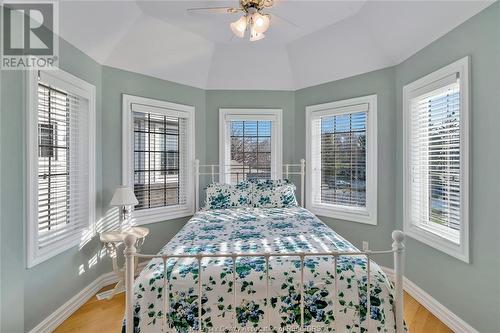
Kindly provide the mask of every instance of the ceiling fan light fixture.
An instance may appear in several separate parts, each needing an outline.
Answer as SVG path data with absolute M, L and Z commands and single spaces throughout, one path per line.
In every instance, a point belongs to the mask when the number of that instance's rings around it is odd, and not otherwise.
M 230 27 L 232 31 L 237 37 L 242 38 L 243 38 L 247 27 L 247 18 L 246 16 L 242 16 L 241 18 L 234 22 L 230 23 Z
M 267 31 L 270 25 L 270 15 L 266 14 L 260 14 L 259 12 L 255 12 L 252 16 L 251 18 L 252 22 L 252 26 L 255 31 L 259 33 L 263 33 Z
M 265 38 L 265 34 L 263 33 L 258 32 L 253 29 L 252 28 L 250 39 L 248 39 L 252 42 L 258 41 Z
M 261 13 L 268 8 L 273 6 L 275 0 L 239 0 L 239 7 L 214 7 L 192 8 L 187 9 L 188 12 L 205 11 L 210 11 L 230 13 L 242 12 L 244 15 L 237 20 L 230 23 L 230 29 L 238 38 L 244 38 L 247 30 L 250 30 L 250 41 L 257 41 L 265 38 L 264 33 L 270 28 L 271 14 Z

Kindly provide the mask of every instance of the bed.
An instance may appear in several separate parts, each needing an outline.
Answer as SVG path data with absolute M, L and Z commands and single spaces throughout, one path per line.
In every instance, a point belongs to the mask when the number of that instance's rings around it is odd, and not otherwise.
M 284 208 L 264 208 L 242 207 L 198 211 L 173 239 L 166 244 L 157 255 L 136 254 L 133 236 L 125 238 L 127 262 L 131 263 L 134 256 L 152 259 L 134 282 L 132 269 L 127 270 L 127 318 L 134 318 L 123 323 L 127 332 L 237 332 L 403 332 L 401 279 L 396 291 L 384 272 L 369 257 L 377 252 L 360 251 L 300 205 Z M 395 233 L 393 250 L 378 253 L 395 253 L 395 266 L 401 266 L 402 234 Z M 396 267 L 396 277 L 401 277 L 400 267 Z

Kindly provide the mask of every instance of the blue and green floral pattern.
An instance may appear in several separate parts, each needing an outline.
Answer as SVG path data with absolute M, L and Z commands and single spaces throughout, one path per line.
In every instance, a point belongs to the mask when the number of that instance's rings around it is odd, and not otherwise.
M 246 182 L 241 182 L 235 185 L 216 183 L 209 184 L 206 189 L 206 200 L 205 209 L 221 209 L 239 207 L 244 207 L 249 206 L 250 202 L 249 195 L 250 184 Z
M 296 187 L 289 180 L 285 179 L 275 180 L 256 179 L 250 181 L 251 189 L 249 196 L 251 206 L 261 208 L 281 208 L 296 207 L 298 204 L 295 195 L 295 191 Z
M 264 257 L 239 257 L 234 266 L 231 258 L 206 258 L 201 261 L 201 319 L 203 331 L 222 332 L 246 331 L 279 332 L 296 332 L 301 323 L 300 300 L 300 272 L 301 262 L 298 257 L 271 257 L 269 261 L 269 290 L 266 299 L 266 262 Z M 199 211 L 159 253 L 166 254 L 247 253 L 271 252 L 275 253 L 343 251 L 351 252 L 358 250 L 323 223 L 307 210 L 300 207 L 287 208 L 242 208 Z M 371 262 L 371 293 L 367 297 L 367 262 L 364 256 L 338 256 L 336 268 L 332 257 L 315 256 L 304 259 L 304 327 L 306 332 L 336 332 L 341 333 L 360 332 L 395 332 L 395 317 L 393 305 L 393 288 L 387 277 L 376 263 Z M 164 305 L 166 292 L 163 280 L 163 260 L 154 258 L 146 267 L 135 282 L 135 332 L 160 332 L 165 316 L 176 331 L 185 332 L 199 329 L 199 303 L 198 286 L 200 275 L 197 259 L 168 259 L 167 266 L 169 300 L 168 313 Z M 371 305 L 370 313 L 366 314 L 368 298 Z

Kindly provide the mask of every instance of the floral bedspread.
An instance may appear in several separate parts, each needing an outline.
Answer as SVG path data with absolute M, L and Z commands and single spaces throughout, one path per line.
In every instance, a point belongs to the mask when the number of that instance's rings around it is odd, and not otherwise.
M 271 257 L 269 261 L 269 300 L 266 299 L 266 266 L 264 257 L 240 257 L 236 263 L 236 283 L 233 285 L 233 263 L 231 258 L 207 258 L 202 261 L 202 331 L 227 332 L 241 331 L 296 332 L 301 323 L 300 300 L 300 259 L 296 257 Z M 165 254 L 296 252 L 354 251 L 358 250 L 304 208 L 242 208 L 199 211 L 159 253 Z M 333 257 L 306 257 L 304 276 L 304 324 L 306 332 L 395 332 L 395 318 L 391 283 L 376 263 L 371 262 L 371 310 L 367 321 L 367 279 L 366 258 L 361 256 L 340 256 L 335 270 Z M 197 259 L 168 259 L 167 264 L 167 276 L 169 280 L 170 297 L 168 319 L 173 331 L 185 332 L 198 330 L 198 283 L 199 275 Z M 157 332 L 166 331 L 164 302 L 163 263 L 162 259 L 153 259 L 142 272 L 135 283 L 135 332 Z M 335 276 L 338 288 L 335 296 Z M 236 309 L 232 308 L 236 294 Z

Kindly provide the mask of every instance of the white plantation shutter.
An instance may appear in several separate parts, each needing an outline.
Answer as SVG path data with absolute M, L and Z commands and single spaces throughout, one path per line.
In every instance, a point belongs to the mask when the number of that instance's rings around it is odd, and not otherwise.
M 188 205 L 188 197 L 191 193 L 187 190 L 190 183 L 189 178 L 191 175 L 190 171 L 192 167 L 189 158 L 188 154 L 189 148 L 188 122 L 188 118 L 179 118 L 179 185 L 179 205 Z
M 460 143 L 460 82 L 456 75 L 445 78 L 439 82 L 440 87 L 412 98 L 410 102 L 411 118 L 410 138 L 411 142 L 410 160 L 411 166 L 410 172 L 411 182 L 411 219 L 413 224 L 438 230 L 447 238 L 457 243 L 461 242 L 459 237 L 461 214 L 460 208 L 461 196 L 460 176 L 461 168 Z
M 466 262 L 469 261 L 468 181 L 469 139 L 469 58 L 465 57 L 450 64 L 403 87 L 404 133 L 404 232 L 419 241 Z
M 312 132 L 314 145 L 312 156 L 313 163 L 312 168 L 317 191 L 314 192 L 314 202 L 353 207 L 366 207 L 366 148 L 367 118 L 368 104 L 362 104 L 355 107 L 349 107 L 342 110 L 335 110 L 340 113 L 334 115 L 326 113 L 320 114 L 312 122 Z
M 33 109 L 30 114 L 30 146 L 31 155 L 30 167 L 33 183 L 29 183 L 31 200 L 30 227 L 30 235 L 29 264 L 34 264 L 77 244 L 84 232 L 88 233 L 92 228 L 95 208 L 91 193 L 93 192 L 93 135 L 91 123 L 94 119 L 90 110 L 90 95 L 80 88 L 69 83 L 57 76 L 58 72 L 47 74 L 41 72 L 34 84 L 32 100 Z
M 187 176 L 188 158 L 187 119 L 182 117 L 182 113 L 175 112 L 173 117 L 162 113 L 154 112 L 154 108 L 148 108 L 148 112 L 139 112 L 135 110 L 145 110 L 145 107 L 136 107 L 136 103 L 132 105 L 134 128 L 134 191 L 139 203 L 134 209 L 139 210 L 168 206 L 185 205 L 187 201 L 187 193 L 185 189 L 188 181 Z
M 353 99 L 307 107 L 308 119 L 308 164 L 310 172 L 309 181 L 310 186 L 308 204 L 309 209 L 319 215 L 345 219 L 372 224 L 376 224 L 376 96 L 368 96 Z

